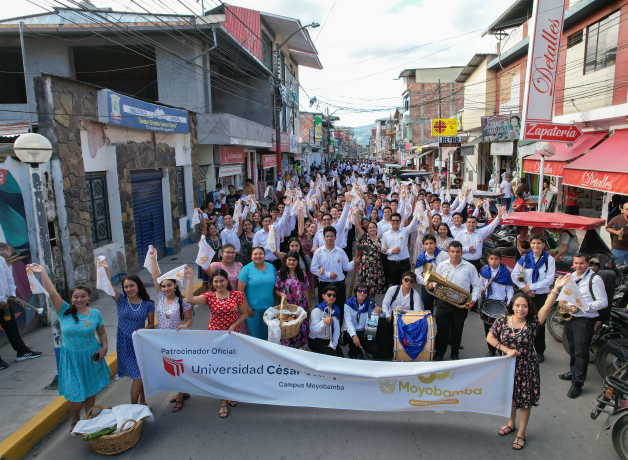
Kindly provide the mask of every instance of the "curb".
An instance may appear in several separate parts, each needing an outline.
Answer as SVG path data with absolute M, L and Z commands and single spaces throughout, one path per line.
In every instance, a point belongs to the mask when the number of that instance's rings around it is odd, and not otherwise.
M 69 402 L 62 396 L 58 396 L 34 416 L 1 442 L 0 443 L 0 460 L 18 460 L 27 455 L 34 446 L 65 420 L 69 412 Z M 106 361 L 111 371 L 110 378 L 117 373 L 117 353 L 114 352 L 106 357 Z

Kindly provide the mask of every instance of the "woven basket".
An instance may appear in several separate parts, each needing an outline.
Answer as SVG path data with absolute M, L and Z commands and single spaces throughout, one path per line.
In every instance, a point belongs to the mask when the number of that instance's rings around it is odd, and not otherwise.
M 302 315 L 301 319 L 295 323 L 287 326 L 286 327 L 280 318 L 280 324 L 279 324 L 281 331 L 281 340 L 285 340 L 290 339 L 297 335 L 300 329 L 301 325 L 303 321 L 307 315 Z M 299 306 L 292 304 L 285 304 L 285 297 L 282 297 L 281 305 L 273 307 L 279 309 L 280 313 L 279 317 L 281 318 L 284 308 L 292 313 L 296 313 Z M 268 325 L 267 321 L 264 315 L 264 322 Z
M 88 441 L 90 448 L 96 453 L 108 456 L 119 454 L 133 447 L 138 441 L 140 436 L 143 420 L 137 421 L 130 419 L 124 422 L 119 433 L 98 438 Z M 96 405 L 87 413 L 87 419 L 92 419 L 102 411 L 103 407 Z M 133 423 L 132 427 L 126 431 L 122 431 L 129 422 Z M 93 408 L 97 408 L 101 411 L 96 415 L 92 414 Z M 111 406 L 106 409 L 111 409 Z

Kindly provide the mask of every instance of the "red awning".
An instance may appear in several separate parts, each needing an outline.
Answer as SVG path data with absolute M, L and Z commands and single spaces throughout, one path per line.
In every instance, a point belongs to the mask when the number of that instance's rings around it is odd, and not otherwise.
M 563 184 L 577 187 L 628 195 L 628 156 L 625 152 L 628 141 L 628 129 L 622 129 L 617 131 L 602 143 L 587 154 L 564 167 Z
M 508 218 L 500 220 L 500 224 L 508 225 L 525 226 L 548 228 L 558 228 L 578 230 L 588 230 L 598 228 L 606 225 L 606 221 L 603 219 L 590 218 L 582 216 L 577 216 L 560 213 L 549 213 L 532 211 L 530 212 L 513 212 L 508 214 Z
M 590 132 L 586 133 L 570 147 L 564 143 L 555 143 L 553 144 L 556 149 L 555 155 L 545 159 L 544 170 L 545 175 L 561 177 L 563 174 L 563 168 L 571 161 L 586 153 L 602 140 L 608 133 L 607 131 L 600 131 L 596 132 Z M 524 159 L 523 171 L 527 173 L 540 174 L 541 157 L 540 150 Z

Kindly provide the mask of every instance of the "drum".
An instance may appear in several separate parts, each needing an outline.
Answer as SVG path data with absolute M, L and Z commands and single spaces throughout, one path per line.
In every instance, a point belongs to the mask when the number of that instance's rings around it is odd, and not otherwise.
M 501 301 L 492 299 L 484 299 L 484 300 L 479 308 L 479 314 L 482 321 L 488 324 L 492 324 L 499 318 L 505 314 L 507 309 L 507 304 Z
M 426 343 L 423 350 L 415 360 L 415 362 L 428 361 L 432 361 L 435 351 L 434 345 L 435 333 L 435 325 L 434 316 L 432 315 L 427 318 L 428 324 L 428 335 Z M 394 339 L 393 354 L 393 361 L 398 362 L 409 362 L 413 361 L 405 351 L 402 344 L 400 344 L 397 334 L 397 321 L 398 315 L 393 313 L 394 320 L 393 323 L 393 335 Z M 426 315 L 432 313 L 428 311 L 405 311 L 401 318 L 405 324 L 411 324 L 421 319 Z

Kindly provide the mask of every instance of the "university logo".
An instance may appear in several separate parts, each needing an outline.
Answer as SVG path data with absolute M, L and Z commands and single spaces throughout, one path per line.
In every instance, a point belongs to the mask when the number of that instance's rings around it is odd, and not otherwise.
M 182 365 L 183 360 L 177 360 L 165 357 L 163 357 L 163 362 L 165 371 L 171 375 L 176 377 L 184 373 L 184 368 L 183 363 Z
M 379 387 L 381 392 L 386 395 L 390 395 L 394 393 L 395 389 L 395 385 L 397 381 L 396 379 L 378 379 L 379 383 Z
M 427 384 L 433 383 L 436 380 L 444 380 L 450 376 L 451 375 L 452 380 L 455 373 L 451 374 L 451 371 L 446 371 L 442 373 L 433 373 L 427 374 L 427 378 L 423 375 L 417 375 L 417 377 L 422 383 Z

